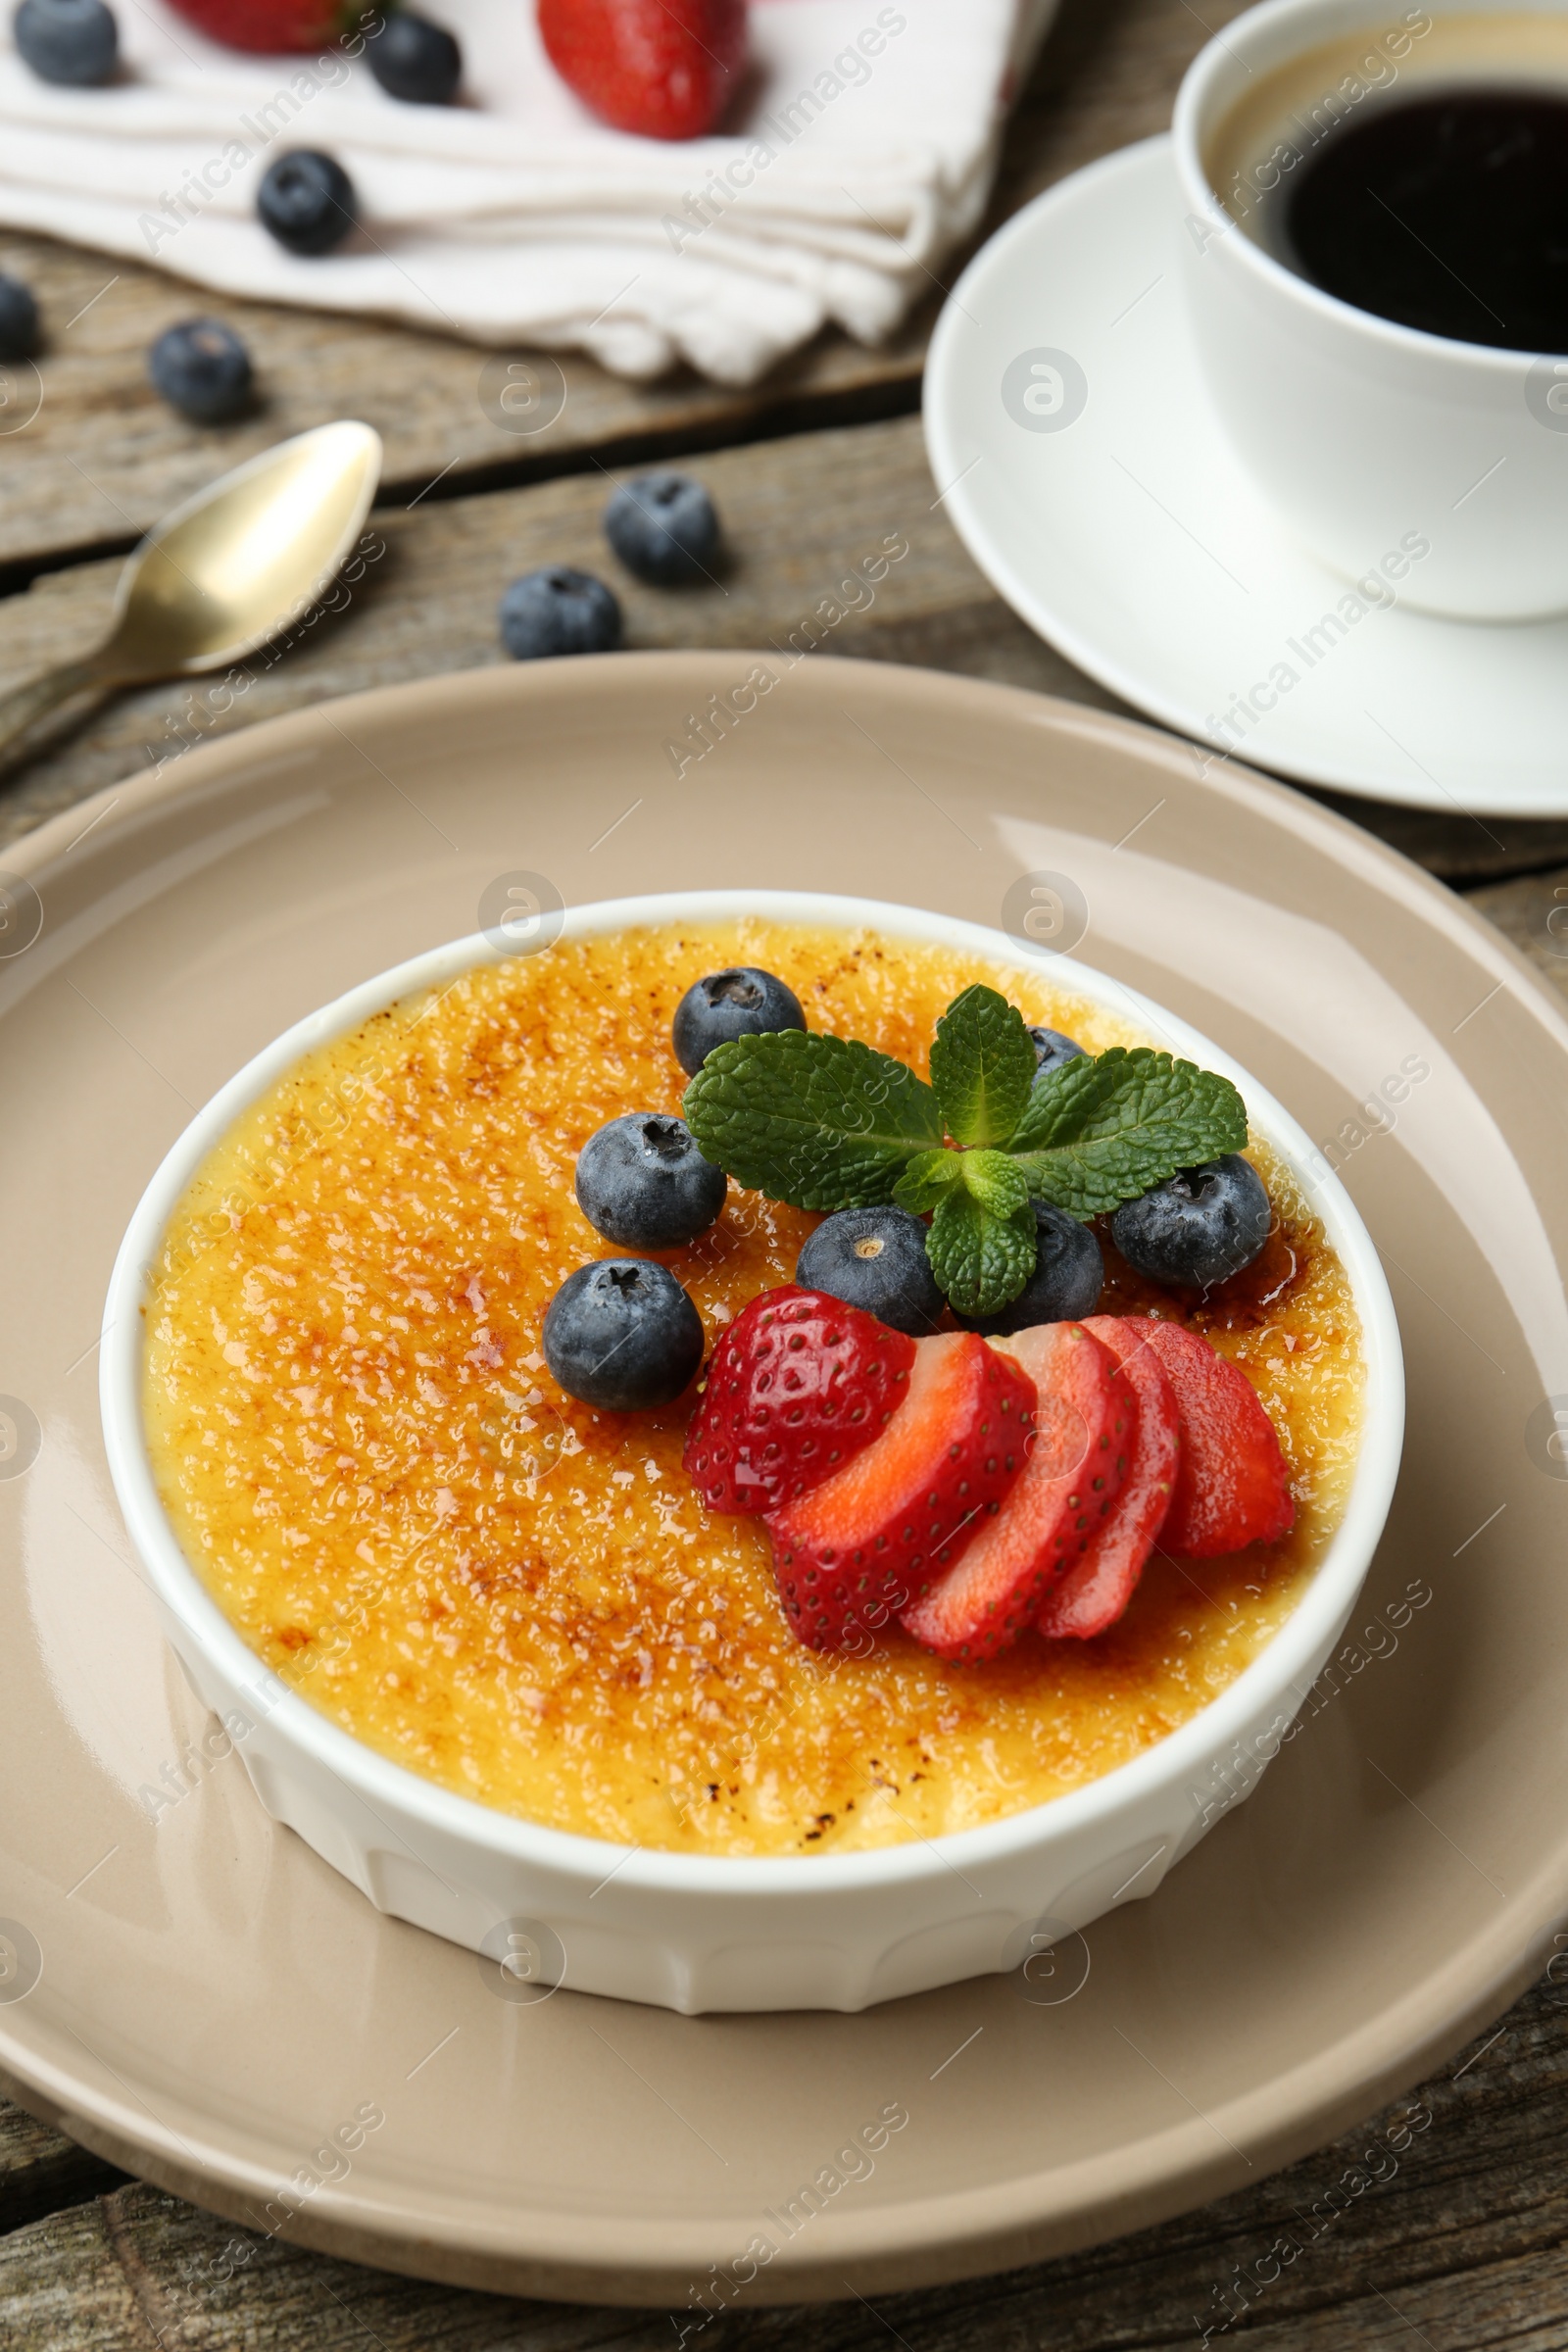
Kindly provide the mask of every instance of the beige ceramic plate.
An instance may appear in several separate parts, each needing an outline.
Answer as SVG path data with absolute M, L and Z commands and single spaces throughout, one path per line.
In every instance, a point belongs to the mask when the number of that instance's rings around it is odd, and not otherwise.
M 14 850 L 0 986 L 7 1310 L 0 1342 L 0 1659 L 1 2071 L 21 2098 L 109 2156 L 236 2218 L 366 2260 L 490 2287 L 684 2308 L 717 2263 L 755 2298 L 838 2296 L 1004 2267 L 1147 2223 L 1253 2179 L 1371 2111 L 1504 2006 L 1537 1968 L 1568 1896 L 1567 1485 L 1553 1399 L 1568 1420 L 1568 1196 L 1562 1184 L 1568 1028 L 1498 938 L 1405 863 L 1313 806 L 1139 727 L 1003 690 L 878 666 L 804 662 L 676 774 L 692 712 L 746 678 L 746 656 L 620 656 L 469 675 L 368 696 L 242 733 L 51 823 Z M 1348 1650 L 1261 1788 L 1146 1903 L 1128 1902 L 1029 1983 L 990 1978 L 860 2015 L 687 2018 L 571 1995 L 510 2001 L 491 1964 L 386 1918 L 265 1814 L 167 1653 L 113 1505 L 97 1427 L 94 1332 L 118 1238 L 158 1158 L 198 1104 L 279 1029 L 366 976 L 476 925 L 518 871 L 549 876 L 565 900 L 753 883 L 896 898 L 993 924 L 1030 905 L 1087 911 L 1079 951 L 1218 1038 L 1334 1150 L 1390 1269 L 1411 1383 L 1404 1477 Z M 908 2119 L 870 2155 L 851 2146 L 888 2108 Z M 1389 1082 L 1382 1133 L 1355 1106 Z

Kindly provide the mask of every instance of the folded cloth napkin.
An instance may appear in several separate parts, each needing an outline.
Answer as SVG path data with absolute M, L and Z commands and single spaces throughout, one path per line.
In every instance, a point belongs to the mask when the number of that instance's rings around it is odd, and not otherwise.
M 235 295 L 387 317 L 497 346 L 581 347 L 622 375 L 650 377 L 682 359 L 719 382 L 748 383 L 831 319 L 866 343 L 883 338 L 982 213 L 1006 104 L 1055 7 L 1046 0 L 761 0 L 751 12 L 754 70 L 722 134 L 675 144 L 628 136 L 597 123 L 556 74 L 538 41 L 532 0 L 418 0 L 463 42 L 466 103 L 450 108 L 402 104 L 380 91 L 362 57 L 249 57 L 209 42 L 162 0 L 117 0 L 124 74 L 113 86 L 75 91 L 39 82 L 8 46 L 0 50 L 0 222 L 126 256 Z M 256 187 L 270 161 L 300 146 L 335 154 L 357 188 L 362 226 L 329 257 L 302 260 L 277 247 L 255 218 Z

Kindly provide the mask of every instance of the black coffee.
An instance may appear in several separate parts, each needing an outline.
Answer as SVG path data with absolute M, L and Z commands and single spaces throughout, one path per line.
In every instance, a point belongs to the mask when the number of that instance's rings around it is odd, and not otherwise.
M 1475 88 L 1382 106 L 1334 134 L 1303 166 L 1289 197 L 1285 225 L 1301 272 L 1331 294 L 1390 320 L 1452 339 L 1545 354 L 1568 354 L 1568 100 L 1536 89 Z

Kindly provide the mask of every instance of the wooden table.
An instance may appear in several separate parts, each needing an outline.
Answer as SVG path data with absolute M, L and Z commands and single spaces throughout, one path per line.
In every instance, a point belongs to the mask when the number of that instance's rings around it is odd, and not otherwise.
M 911 547 L 872 608 L 844 620 L 835 652 L 966 672 L 1113 707 L 1115 701 L 1030 634 L 992 594 L 934 504 L 916 420 L 922 355 L 941 291 L 878 353 L 828 336 L 748 393 L 684 379 L 634 389 L 569 358 L 565 409 L 546 433 L 519 439 L 495 424 L 478 396 L 481 353 L 400 329 L 212 301 L 249 336 L 267 399 L 255 420 L 217 432 L 185 426 L 149 390 L 142 356 L 153 333 L 196 307 L 188 290 L 131 266 L 24 238 L 2 238 L 0 260 L 38 290 L 50 329 L 41 411 L 24 432 L 0 440 L 0 682 L 79 650 L 107 614 L 121 556 L 158 513 L 254 449 L 341 413 L 368 417 L 387 441 L 387 478 L 376 523 L 387 548 L 342 612 L 320 622 L 244 699 L 246 721 L 378 683 L 500 661 L 494 608 L 505 580 L 546 559 L 601 564 L 600 517 L 612 477 L 652 457 L 677 457 L 712 488 L 736 560 L 723 585 L 677 596 L 633 588 L 624 603 L 631 645 L 752 644 L 786 635 L 867 544 L 900 529 Z M 1395 2346 L 1561 2352 L 1568 2336 L 1568 1985 L 1548 1979 L 1418 2093 L 1434 2117 L 1394 2177 L 1356 2196 L 1301 2261 L 1264 2288 L 1253 2267 L 1289 2221 L 1348 2175 L 1377 2121 L 1280 2176 L 1168 2226 L 1066 2260 L 950 2289 L 724 2319 L 713 2351 L 807 2341 L 841 2352 L 1024 2346 L 1095 2352 L 1244 2338 L 1257 2352 Z M 366 2346 L 449 2352 L 561 2352 L 602 2344 L 668 2352 L 669 2317 L 520 2303 L 420 2284 L 263 2240 L 226 2288 L 197 2308 L 167 2288 L 232 2236 L 232 2226 L 115 2172 L 82 2148 L 0 2101 L 0 2343 L 18 2352 Z M 1209 31 L 1240 12 L 1234 1 L 1069 0 L 1014 119 L 989 225 L 1090 158 L 1165 126 L 1179 74 Z M 1568 823 L 1468 818 L 1335 802 L 1467 895 L 1566 993 L 1568 960 L 1546 923 L 1568 883 Z M 0 780 L 0 845 L 90 792 L 231 724 L 198 689 L 158 688 L 56 719 Z

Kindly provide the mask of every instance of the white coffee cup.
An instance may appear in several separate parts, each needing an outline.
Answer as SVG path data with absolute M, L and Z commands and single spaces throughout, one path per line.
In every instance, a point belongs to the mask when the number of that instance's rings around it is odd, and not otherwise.
M 1208 389 L 1238 457 L 1293 533 L 1324 562 L 1352 578 L 1422 540 L 1421 561 L 1401 568 L 1400 599 L 1441 614 L 1501 620 L 1568 612 L 1568 355 L 1532 355 L 1449 339 L 1388 321 L 1322 291 L 1270 252 L 1268 192 L 1303 163 L 1336 117 L 1454 81 L 1538 79 L 1568 94 L 1568 12 L 1540 0 L 1476 0 L 1404 9 L 1358 0 L 1264 0 L 1209 42 L 1191 67 L 1178 95 L 1172 131 L 1185 219 L 1181 237 L 1188 315 Z M 1268 92 L 1294 91 L 1297 102 L 1270 140 Z M 1254 130 L 1265 151 L 1234 170 L 1239 145 Z M 1339 47 L 1354 38 L 1359 65 Z

